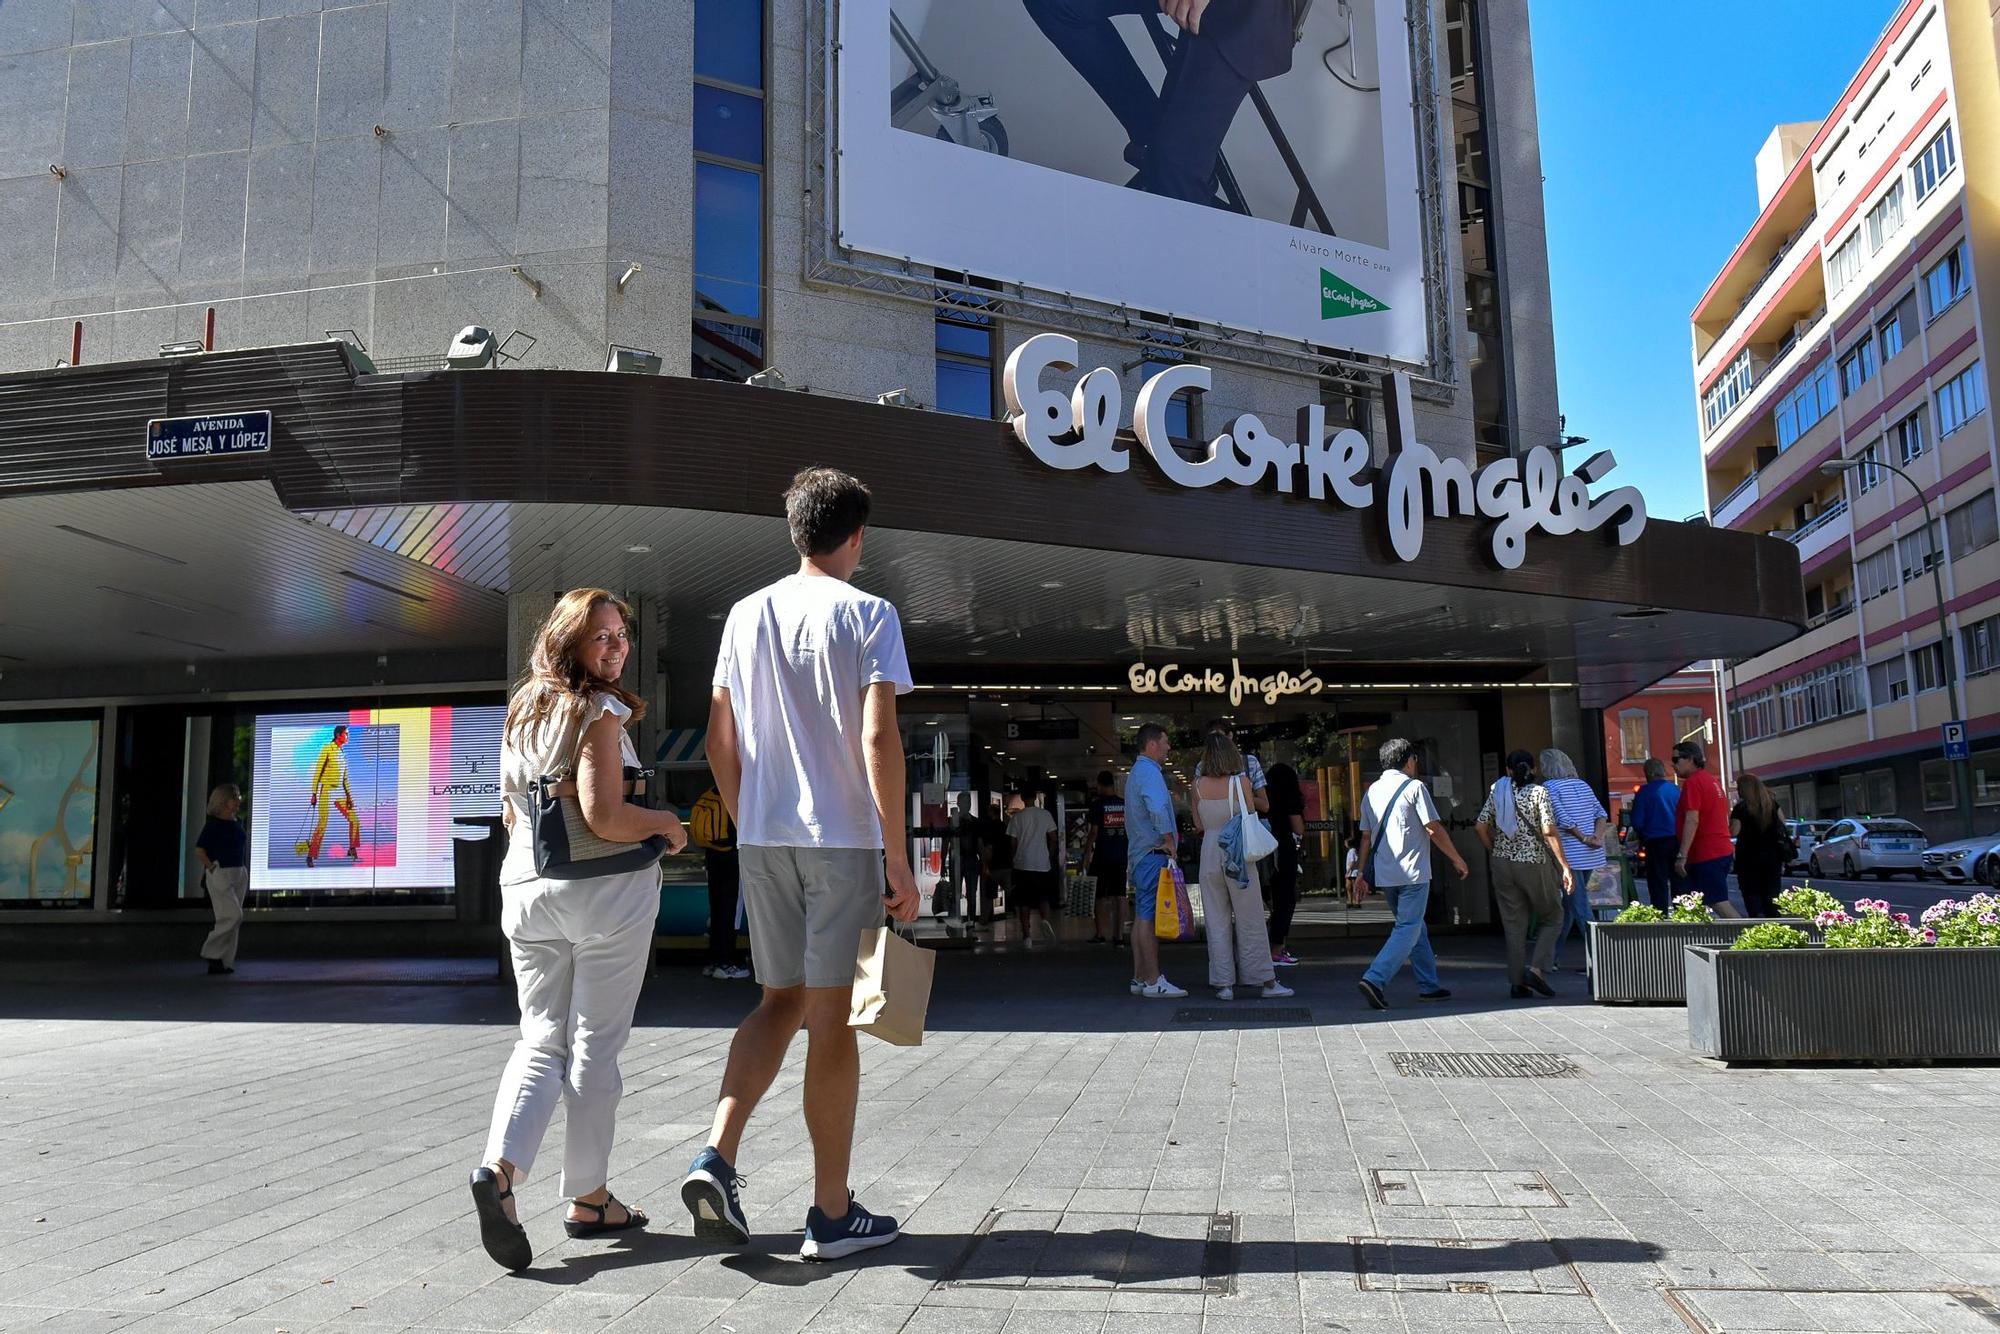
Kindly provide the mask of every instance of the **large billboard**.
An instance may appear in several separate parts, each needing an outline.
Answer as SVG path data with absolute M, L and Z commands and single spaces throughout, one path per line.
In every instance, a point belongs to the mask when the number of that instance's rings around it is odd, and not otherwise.
M 1164 315 L 1421 364 L 1428 354 L 1406 0 L 839 0 L 839 243 L 854 250 Z
M 42 905 L 86 906 L 91 898 L 97 806 L 98 721 L 88 720 L 0 722 L 0 902 Z
M 502 706 L 362 709 L 255 717 L 250 860 L 252 890 L 360 891 L 390 888 L 439 888 L 453 885 L 453 838 L 477 835 L 457 819 L 496 816 L 500 811 L 499 760 Z

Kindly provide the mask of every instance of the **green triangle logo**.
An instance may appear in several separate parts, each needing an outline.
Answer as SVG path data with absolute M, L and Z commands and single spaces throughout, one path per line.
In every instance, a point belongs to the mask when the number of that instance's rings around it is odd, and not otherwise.
M 1319 275 L 1322 320 L 1384 311 L 1390 309 L 1386 303 L 1322 268 Z

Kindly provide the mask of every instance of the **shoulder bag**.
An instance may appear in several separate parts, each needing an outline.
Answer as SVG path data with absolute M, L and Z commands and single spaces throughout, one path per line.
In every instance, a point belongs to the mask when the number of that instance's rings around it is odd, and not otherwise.
M 544 879 L 567 881 L 626 873 L 657 864 L 669 847 L 665 835 L 655 835 L 635 844 L 605 840 L 591 830 L 581 809 L 576 778 L 585 723 L 580 719 L 566 764 L 528 783 L 535 870 Z M 624 765 L 622 793 L 636 804 L 645 805 L 649 776 L 646 770 Z
M 1230 794 L 1238 816 L 1242 823 L 1242 843 L 1245 855 L 1252 862 L 1264 860 L 1276 852 L 1278 842 L 1266 819 L 1254 813 L 1243 797 L 1243 788 L 1248 782 L 1247 773 L 1239 784 L 1233 776 L 1230 782 Z

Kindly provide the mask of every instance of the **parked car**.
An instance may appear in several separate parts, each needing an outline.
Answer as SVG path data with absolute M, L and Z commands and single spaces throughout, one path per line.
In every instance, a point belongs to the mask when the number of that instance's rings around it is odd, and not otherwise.
M 1839 820 L 1818 840 L 1808 859 L 1809 870 L 1816 878 L 1836 870 L 1848 879 L 1870 874 L 1886 879 L 1899 872 L 1908 872 L 1921 879 L 1924 873 L 1923 854 L 1928 846 L 1926 837 L 1918 827 L 1904 819 L 1865 817 Z
M 1924 873 L 1937 875 L 1949 883 L 1977 882 L 1988 885 L 2000 885 L 2000 834 L 1991 834 L 1932 846 L 1925 851 L 1922 858 Z
M 1805 867 L 1809 864 L 1808 860 L 1813 849 L 1835 822 L 1828 820 L 1791 819 L 1786 822 L 1797 849 L 1796 855 L 1786 867 L 1787 871 Z

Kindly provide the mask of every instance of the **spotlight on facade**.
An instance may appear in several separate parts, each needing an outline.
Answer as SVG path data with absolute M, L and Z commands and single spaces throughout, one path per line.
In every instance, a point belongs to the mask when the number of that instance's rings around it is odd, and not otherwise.
M 203 342 L 199 338 L 166 343 L 159 345 L 159 356 L 164 357 L 179 356 L 199 354 L 205 351 Z
M 775 367 L 754 373 L 745 380 L 746 384 L 754 387 L 783 390 L 789 387 L 785 378 Z
M 916 408 L 920 406 L 906 389 L 896 389 L 876 396 L 876 401 L 879 405 L 909 408 Z
M 606 371 L 640 374 L 658 375 L 662 368 L 662 359 L 656 352 L 613 344 L 609 346 Z
M 467 326 L 458 333 L 446 350 L 445 359 L 449 368 L 467 370 L 484 368 L 492 365 L 497 349 L 494 335 L 486 328 L 479 326 Z

